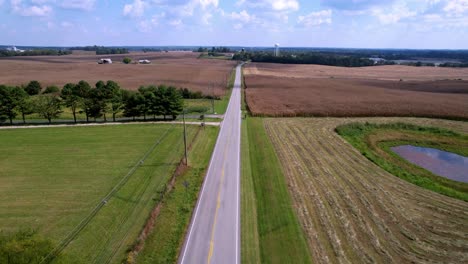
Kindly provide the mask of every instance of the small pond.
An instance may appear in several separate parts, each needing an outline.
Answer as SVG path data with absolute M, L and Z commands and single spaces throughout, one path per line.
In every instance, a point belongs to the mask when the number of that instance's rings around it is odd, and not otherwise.
M 468 183 L 468 158 L 466 157 L 449 152 L 431 148 L 420 147 L 408 145 L 401 145 L 403 146 L 392 147 L 391 150 L 411 163 L 426 169 L 437 175 L 453 180 Z

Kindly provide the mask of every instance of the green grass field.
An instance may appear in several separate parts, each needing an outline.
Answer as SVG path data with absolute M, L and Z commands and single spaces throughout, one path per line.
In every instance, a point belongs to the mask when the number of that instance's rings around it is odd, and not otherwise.
M 468 201 L 468 183 L 458 182 L 433 174 L 429 171 L 410 163 L 393 152 L 390 148 L 395 146 L 404 145 L 412 145 L 440 149 L 458 154 L 464 156 L 468 156 L 468 135 L 456 133 L 446 129 L 433 127 L 411 125 L 402 123 L 384 124 L 373 124 L 369 123 L 363 124 L 353 123 L 337 127 L 336 131 L 370 160 L 392 174 L 414 184 L 441 194 L 449 196 L 461 200 Z
M 182 125 L 120 125 L 115 126 L 47 128 L 12 130 L 0 130 L 0 221 L 1 231 L 7 233 L 15 232 L 21 229 L 32 228 L 38 230 L 39 234 L 51 240 L 54 246 L 58 246 L 93 210 L 112 189 L 135 168 L 134 174 L 108 199 L 106 203 L 53 262 L 60 263 L 119 263 L 126 257 L 125 252 L 131 247 L 155 204 L 159 201 L 167 183 L 181 159 L 183 151 L 182 136 Z M 198 126 L 188 126 L 189 142 L 193 141 Z M 214 132 L 201 132 L 204 143 L 209 139 L 214 141 Z M 143 164 L 137 164 L 151 148 L 154 143 L 155 147 Z M 203 147 L 194 150 L 207 151 Z M 201 153 L 192 153 L 196 156 Z
M 265 131 L 262 118 L 248 118 L 243 122 L 242 157 L 242 172 L 241 239 L 241 254 L 243 263 L 310 263 L 311 261 L 309 249 L 298 219 L 293 209 L 292 204 L 280 163 L 269 138 Z

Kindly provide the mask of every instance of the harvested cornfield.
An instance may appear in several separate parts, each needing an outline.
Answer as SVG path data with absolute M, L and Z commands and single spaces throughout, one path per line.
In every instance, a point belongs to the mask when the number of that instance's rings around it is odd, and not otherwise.
M 188 52 L 146 53 L 139 53 L 112 55 L 83 55 L 79 54 L 62 56 L 27 56 L 0 58 L 0 84 L 11 85 L 19 85 L 26 84 L 32 80 L 37 80 L 44 86 L 53 85 L 62 86 L 70 82 L 76 83 L 82 79 L 93 85 L 100 80 L 112 80 L 118 82 L 123 89 L 136 90 L 141 86 L 162 84 L 188 88 L 195 91 L 200 91 L 208 95 L 223 96 L 226 92 L 226 86 L 235 63 L 235 61 L 198 59 L 198 53 Z M 135 61 L 142 59 L 149 59 L 152 64 L 122 64 L 123 57 L 128 57 Z M 113 59 L 113 64 L 100 65 L 96 62 L 102 58 L 109 58 Z
M 351 122 L 363 122 L 367 121 L 375 123 L 398 122 L 414 123 L 419 125 L 444 127 L 459 132 L 468 133 L 468 123 L 452 121 L 409 118 L 311 118 L 309 119 L 265 119 L 264 124 L 281 162 L 295 209 L 307 238 L 314 262 L 319 263 L 422 263 L 426 262 L 439 263 L 466 263 L 468 259 L 468 203 L 432 192 L 407 182 L 385 171 L 370 161 L 334 132 L 336 126 Z
M 294 117 L 298 116 L 347 117 L 390 116 L 419 117 L 437 117 L 463 119 L 468 119 L 468 69 L 448 69 L 431 67 L 387 66 L 351 68 L 310 65 L 288 65 L 255 63 L 245 66 L 244 72 L 246 101 L 253 116 L 271 116 Z

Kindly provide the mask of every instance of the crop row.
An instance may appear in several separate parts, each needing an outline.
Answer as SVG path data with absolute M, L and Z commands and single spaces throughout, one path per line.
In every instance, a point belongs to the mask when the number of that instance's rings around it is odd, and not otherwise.
M 390 118 L 358 119 L 341 119 L 324 118 L 320 119 L 265 119 L 265 126 L 281 161 L 295 208 L 307 237 L 314 261 L 320 263 L 341 263 L 354 262 L 363 263 L 441 262 L 462 262 L 468 260 L 468 206 L 465 202 L 446 197 L 421 188 L 400 179 L 388 173 L 368 160 L 334 132 L 336 126 L 347 122 L 364 121 L 388 122 L 398 120 L 419 123 L 438 123 L 465 132 L 468 128 L 466 123 L 423 119 L 394 119 Z

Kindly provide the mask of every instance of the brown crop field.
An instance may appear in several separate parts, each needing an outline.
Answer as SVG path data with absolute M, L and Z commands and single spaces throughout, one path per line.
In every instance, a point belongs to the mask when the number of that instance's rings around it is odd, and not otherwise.
M 312 65 L 287 65 L 254 63 L 244 67 L 244 73 L 246 88 L 246 100 L 252 115 L 277 116 L 333 116 L 338 117 L 361 116 L 405 116 L 444 117 L 468 119 L 468 69 L 454 69 L 430 67 L 388 66 L 350 68 Z
M 364 122 L 379 123 L 402 122 L 419 125 L 443 127 L 462 133 L 468 133 L 468 123 L 456 121 L 416 118 L 324 118 L 286 119 L 265 119 L 264 124 L 281 162 L 295 209 L 307 238 L 314 263 L 466 263 L 468 259 L 468 203 L 427 190 L 407 182 L 385 171 L 370 161 L 333 131 L 337 126 L 352 122 Z
M 77 82 L 83 79 L 93 85 L 100 80 L 115 80 L 125 89 L 135 90 L 142 85 L 160 84 L 173 85 L 177 87 L 183 87 L 209 94 L 213 92 L 218 96 L 224 95 L 226 85 L 235 62 L 224 60 L 215 60 L 197 59 L 198 53 L 188 52 L 169 52 L 167 53 L 134 53 L 118 55 L 90 55 L 79 53 L 72 55 L 56 56 L 13 57 L 0 59 L 0 84 L 11 85 L 18 85 L 25 84 L 32 80 L 38 80 L 44 86 L 53 85 L 62 86 L 69 82 Z M 149 59 L 152 63 L 147 65 L 131 64 L 126 65 L 121 62 L 124 57 L 130 57 L 134 61 L 141 59 Z M 111 58 L 114 64 L 100 65 L 96 62 L 101 58 Z

